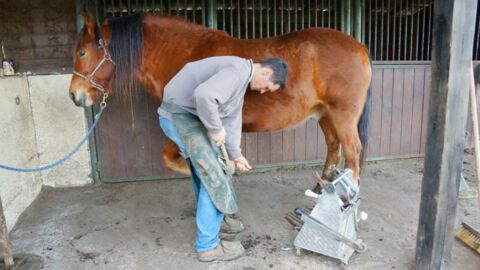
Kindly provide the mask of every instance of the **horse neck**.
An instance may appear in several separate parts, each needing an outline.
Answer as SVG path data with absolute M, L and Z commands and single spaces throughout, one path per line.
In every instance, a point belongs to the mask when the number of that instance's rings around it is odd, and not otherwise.
M 139 71 L 137 77 L 150 93 L 161 99 L 163 95 L 163 88 L 168 82 L 186 63 L 202 59 L 207 57 L 223 55 L 232 55 L 247 58 L 251 58 L 255 61 L 259 61 L 270 55 L 270 51 L 271 41 L 259 40 L 241 40 L 230 37 L 228 34 L 218 30 L 214 30 L 177 19 L 149 15 L 144 18 L 143 24 L 144 34 L 144 45 L 143 60 L 139 67 Z
M 232 45 L 235 44 L 235 40 L 227 35 L 222 34 L 222 32 L 213 30 L 176 19 L 151 16 L 146 16 L 144 23 L 144 49 L 143 60 L 139 68 L 138 77 L 139 81 L 147 88 L 149 92 L 161 99 L 163 94 L 163 87 L 186 63 L 208 57 L 218 55 L 225 55 L 232 54 Z

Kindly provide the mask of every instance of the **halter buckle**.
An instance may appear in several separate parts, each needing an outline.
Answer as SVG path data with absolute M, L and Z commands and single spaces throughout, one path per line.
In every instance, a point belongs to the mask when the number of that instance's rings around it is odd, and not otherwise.
M 101 107 L 104 108 L 108 105 L 106 103 L 106 99 L 107 99 L 109 95 L 108 92 L 103 92 L 103 96 L 102 100 L 100 104 Z

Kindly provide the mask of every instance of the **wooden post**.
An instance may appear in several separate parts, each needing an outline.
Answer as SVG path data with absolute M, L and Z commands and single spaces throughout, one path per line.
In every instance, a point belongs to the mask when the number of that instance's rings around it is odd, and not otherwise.
M 7 268 L 14 265 L 14 263 L 10 246 L 10 241 L 8 236 L 8 232 L 6 224 L 1 197 L 0 195 L 0 249 L 3 250 L 2 254 L 4 261 L 4 263 Z
M 440 269 L 444 263 L 449 261 L 453 244 L 455 219 L 458 196 L 458 185 L 462 166 L 468 103 L 469 72 L 472 56 L 477 4 L 477 0 L 444 0 L 435 1 L 433 19 L 432 52 L 432 77 L 429 116 L 429 121 L 427 127 L 427 140 L 424 165 L 424 174 L 422 184 L 422 192 L 416 250 L 416 269 Z

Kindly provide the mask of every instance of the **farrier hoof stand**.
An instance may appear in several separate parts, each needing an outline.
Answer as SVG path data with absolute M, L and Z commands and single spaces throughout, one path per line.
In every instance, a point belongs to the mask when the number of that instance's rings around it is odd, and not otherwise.
M 303 225 L 295 239 L 294 245 L 299 255 L 302 248 L 311 251 L 340 260 L 343 264 L 348 265 L 349 259 L 355 251 L 361 253 L 366 251 L 366 246 L 361 240 L 357 238 L 357 226 L 360 219 L 364 220 L 368 217 L 366 213 L 361 213 L 361 217 L 357 214 L 360 201 L 358 184 L 352 182 L 352 172 L 349 168 L 342 171 L 337 171 L 335 180 L 326 184 L 319 195 L 309 190 L 306 191 L 306 195 L 317 199 L 316 205 L 309 214 L 308 212 L 299 208 L 295 209 L 295 214 L 301 217 Z

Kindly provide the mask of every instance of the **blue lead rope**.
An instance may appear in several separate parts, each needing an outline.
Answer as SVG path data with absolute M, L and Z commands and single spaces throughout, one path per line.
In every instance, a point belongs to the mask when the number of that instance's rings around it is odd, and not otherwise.
M 95 128 L 99 120 L 101 115 L 106 107 L 105 104 L 101 104 L 100 109 L 94 118 L 94 122 L 83 139 L 63 158 L 51 164 L 44 166 L 36 168 L 19 168 L 11 167 L 3 165 L 0 164 L 0 169 L 3 169 L 18 172 L 35 172 L 44 171 L 50 169 L 59 165 L 71 157 L 85 142 L 90 136 Z

